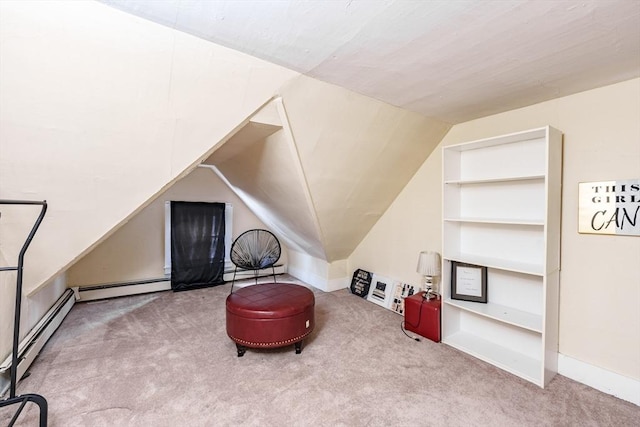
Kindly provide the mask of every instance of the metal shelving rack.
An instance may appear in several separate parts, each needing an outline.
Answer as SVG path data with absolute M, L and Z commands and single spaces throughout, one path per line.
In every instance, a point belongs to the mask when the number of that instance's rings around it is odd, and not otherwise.
M 47 208 L 47 201 L 5 200 L 0 199 L 0 205 L 41 205 L 41 211 L 26 240 L 19 253 L 18 260 L 18 265 L 15 267 L 0 267 L 0 272 L 5 271 L 17 271 L 17 278 L 15 302 L 12 359 L 10 371 L 10 391 L 8 399 L 0 400 L 0 408 L 16 404 L 20 405 L 7 427 L 12 427 L 25 407 L 28 402 L 32 402 L 38 405 L 40 411 L 39 422 L 39 427 L 46 427 L 47 423 L 48 405 L 46 400 L 43 396 L 36 394 L 27 394 L 16 396 L 16 391 L 18 364 L 18 347 L 19 343 L 21 310 L 23 269 L 24 255 L 30 244 L 45 215 Z

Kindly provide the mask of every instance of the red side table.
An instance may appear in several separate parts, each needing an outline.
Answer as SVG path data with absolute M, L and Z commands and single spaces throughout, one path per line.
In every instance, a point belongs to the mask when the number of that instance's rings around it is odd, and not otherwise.
M 405 298 L 404 302 L 405 304 L 405 320 L 404 324 L 405 330 L 416 333 L 435 342 L 440 342 L 441 337 L 440 326 L 440 319 L 441 301 L 439 297 L 428 300 L 423 298 L 424 292 L 419 292 L 418 294 Z

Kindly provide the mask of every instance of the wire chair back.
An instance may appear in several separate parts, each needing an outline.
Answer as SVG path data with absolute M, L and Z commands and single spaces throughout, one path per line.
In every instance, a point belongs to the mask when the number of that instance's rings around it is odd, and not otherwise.
M 274 266 L 281 256 L 281 247 L 279 242 L 275 235 L 268 230 L 258 229 L 253 229 L 244 232 L 236 238 L 231 247 L 230 256 L 235 267 L 231 290 L 232 293 L 238 269 L 253 271 L 256 284 L 259 270 L 271 267 L 274 279 L 276 281 Z

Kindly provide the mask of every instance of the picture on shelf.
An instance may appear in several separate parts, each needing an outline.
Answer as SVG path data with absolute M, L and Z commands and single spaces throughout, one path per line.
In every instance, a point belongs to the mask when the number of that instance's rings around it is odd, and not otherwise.
M 483 303 L 487 303 L 487 267 L 452 261 L 451 284 L 451 299 L 470 301 Z
M 411 296 L 420 291 L 421 288 L 409 284 L 396 281 L 394 284 L 394 289 L 393 296 L 390 309 L 395 312 L 402 315 L 404 314 L 404 309 L 405 305 L 404 300 L 407 297 Z

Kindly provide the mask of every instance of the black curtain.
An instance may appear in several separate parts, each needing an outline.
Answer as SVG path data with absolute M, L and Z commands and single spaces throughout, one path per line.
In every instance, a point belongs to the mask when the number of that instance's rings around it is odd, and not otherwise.
M 224 263 L 225 219 L 225 203 L 187 202 L 171 202 L 171 286 L 174 291 L 178 291 L 217 285 L 223 283 Z

